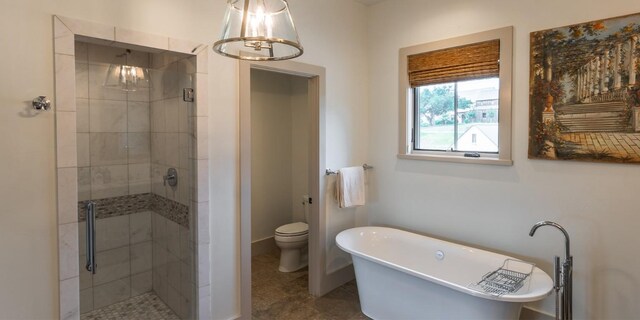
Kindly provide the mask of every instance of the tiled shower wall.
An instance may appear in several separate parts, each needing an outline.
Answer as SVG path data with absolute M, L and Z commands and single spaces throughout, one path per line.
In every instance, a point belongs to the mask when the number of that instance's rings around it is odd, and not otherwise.
M 151 160 L 151 189 L 154 194 L 176 201 L 184 205 L 189 205 L 190 182 L 192 178 L 189 163 L 194 144 L 192 130 L 193 124 L 189 123 L 193 116 L 195 103 L 183 101 L 183 88 L 193 88 L 193 79 L 195 75 L 195 57 L 181 58 L 175 55 L 165 53 L 151 54 L 152 67 L 151 78 L 153 88 L 151 92 L 150 102 Z M 176 187 L 164 186 L 163 178 L 169 168 L 177 168 L 179 182 Z
M 190 230 L 154 212 L 152 216 L 153 232 L 153 239 L 152 244 L 153 252 L 152 256 L 153 262 L 153 290 L 158 296 L 163 301 L 177 314 L 183 319 L 191 319 L 194 302 L 192 298 L 195 290 L 195 280 L 193 276 L 193 259 Z
M 128 57 L 122 56 L 124 49 L 76 42 L 76 122 L 78 157 L 78 200 L 116 199 L 112 203 L 121 204 L 134 200 L 126 196 L 150 193 L 150 153 L 149 90 L 127 92 L 103 86 L 110 64 L 126 64 L 149 68 L 149 53 L 133 51 Z M 142 211 L 132 214 L 102 217 L 96 221 L 96 257 L 99 272 L 92 276 L 84 267 L 86 222 L 79 222 L 80 304 L 81 313 L 105 306 L 151 290 L 152 278 L 151 211 Z
M 97 273 L 93 275 L 85 269 L 85 244 L 83 240 L 86 234 L 85 229 L 85 222 L 81 222 L 79 227 L 80 273 L 80 308 L 82 313 L 109 305 L 152 290 L 152 232 L 151 223 L 153 212 L 148 211 L 96 220 L 96 249 Z
M 176 202 L 181 206 L 190 207 L 191 182 L 193 179 L 190 162 L 193 158 L 194 139 L 191 119 L 193 119 L 195 103 L 183 101 L 183 88 L 193 88 L 196 69 L 195 57 L 183 58 L 174 54 L 160 53 L 151 55 L 152 68 L 151 75 L 152 84 L 150 112 L 151 146 L 151 188 L 153 194 Z M 193 242 L 192 226 L 185 224 L 161 212 L 157 212 L 153 217 L 153 289 L 161 299 L 182 318 L 190 318 L 194 303 L 195 289 Z M 178 177 L 178 184 L 174 187 L 164 185 L 163 178 L 169 168 L 176 168 Z M 190 221 L 195 221 L 192 207 L 188 211 Z
M 127 92 L 116 89 L 102 87 L 110 63 L 135 65 L 142 67 L 149 67 L 149 54 L 133 51 L 126 62 L 125 57 L 117 57 L 125 52 L 124 49 L 76 42 L 76 88 L 78 167 L 78 201 L 96 199 L 150 192 L 150 151 L 149 90 Z
M 81 314 L 125 299 L 152 290 L 177 314 L 184 319 L 191 318 L 194 307 L 193 295 L 195 290 L 193 240 L 189 221 L 195 221 L 189 215 L 191 173 L 188 161 L 192 161 L 193 132 L 188 121 L 193 115 L 193 103 L 183 102 L 181 96 L 183 87 L 193 87 L 192 81 L 195 74 L 195 57 L 181 60 L 178 55 L 154 54 L 132 51 L 127 61 L 121 55 L 125 49 L 76 42 L 76 64 L 78 171 L 80 278 L 80 294 Z M 152 89 L 129 92 L 102 87 L 110 63 L 151 67 Z M 92 200 L 98 202 L 98 216 L 96 221 L 97 253 L 97 275 L 91 275 L 85 268 L 85 239 L 84 200 Z M 164 186 L 162 177 L 171 166 L 178 170 L 178 183 L 176 187 Z

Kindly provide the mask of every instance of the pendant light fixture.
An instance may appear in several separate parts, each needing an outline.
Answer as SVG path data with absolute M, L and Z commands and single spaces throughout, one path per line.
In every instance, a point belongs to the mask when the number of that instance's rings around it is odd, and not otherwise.
M 227 0 L 227 9 L 223 23 L 221 39 L 213 43 L 213 50 L 222 55 L 238 59 L 258 61 L 270 61 L 291 59 L 300 56 L 303 52 L 293 20 L 286 0 Z
M 104 87 L 111 88 L 117 88 L 121 90 L 129 92 L 136 91 L 140 89 L 150 89 L 150 78 L 148 69 L 140 67 L 128 65 L 129 56 L 132 50 L 126 49 L 126 52 L 116 57 L 125 57 L 125 64 L 111 64 L 108 69 L 106 78 L 103 84 Z

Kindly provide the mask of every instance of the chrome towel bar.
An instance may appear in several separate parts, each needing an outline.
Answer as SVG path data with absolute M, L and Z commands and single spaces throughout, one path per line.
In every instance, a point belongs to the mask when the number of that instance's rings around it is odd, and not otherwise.
M 326 175 L 333 175 L 338 173 L 338 171 L 330 170 L 332 169 L 327 168 L 325 172 Z M 366 170 L 373 169 L 374 167 L 369 165 L 365 163 L 365 164 L 362 165 L 363 169 Z

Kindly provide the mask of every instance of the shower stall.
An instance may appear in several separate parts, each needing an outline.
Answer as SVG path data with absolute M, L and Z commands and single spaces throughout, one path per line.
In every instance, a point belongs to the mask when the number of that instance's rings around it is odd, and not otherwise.
M 59 277 L 59 319 L 211 319 L 211 309 L 208 126 L 208 47 L 194 42 L 60 16 L 53 16 L 55 79 L 55 97 L 51 108 L 40 108 L 41 112 L 55 112 L 57 226 Z M 36 100 L 49 102 L 45 96 Z
M 140 317 L 158 319 L 191 319 L 195 317 L 196 277 L 194 217 L 194 166 L 195 152 L 194 119 L 195 115 L 194 88 L 196 56 L 167 52 L 149 52 L 76 41 L 75 45 L 78 226 L 78 246 L 80 319 L 90 319 Z

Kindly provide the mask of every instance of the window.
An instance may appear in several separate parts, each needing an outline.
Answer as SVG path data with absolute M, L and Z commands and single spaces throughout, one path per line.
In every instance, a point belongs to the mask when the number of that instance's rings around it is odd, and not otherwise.
M 413 150 L 422 150 L 498 153 L 498 117 L 487 117 L 488 112 L 498 113 L 498 103 L 491 106 L 481 102 L 491 99 L 498 101 L 499 83 L 499 78 L 494 77 L 489 78 L 429 85 L 413 88 L 415 100 L 413 108 L 415 122 L 413 127 L 414 133 Z M 477 135 L 482 135 L 481 144 L 477 143 Z M 475 117 L 479 113 L 483 114 L 481 118 Z
M 511 93 L 512 27 L 498 29 L 406 48 L 400 49 L 400 145 L 398 157 L 408 159 L 432 160 L 473 163 L 511 165 Z

